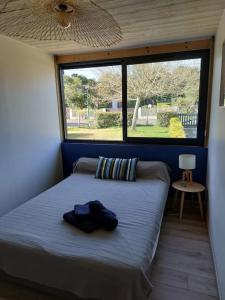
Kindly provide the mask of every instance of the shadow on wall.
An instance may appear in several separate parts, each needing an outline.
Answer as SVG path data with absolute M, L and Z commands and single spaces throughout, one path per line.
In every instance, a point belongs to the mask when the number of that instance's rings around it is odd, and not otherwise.
M 43 155 L 40 155 L 37 157 L 31 153 L 27 159 L 26 166 L 24 166 L 24 172 L 22 175 L 20 168 L 15 165 L 14 170 L 11 174 L 0 174 L 1 181 L 5 183 L 2 185 L 0 201 L 0 216 L 4 215 L 20 205 L 36 196 L 54 185 L 63 179 L 62 164 L 62 158 L 61 153 L 60 144 L 57 145 L 53 145 L 47 149 L 42 149 Z M 35 164 L 31 163 L 35 159 Z

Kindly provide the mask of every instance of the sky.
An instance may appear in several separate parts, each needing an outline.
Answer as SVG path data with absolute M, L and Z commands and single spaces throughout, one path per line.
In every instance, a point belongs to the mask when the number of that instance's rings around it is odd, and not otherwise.
M 115 68 L 115 66 L 107 66 L 105 67 L 91 67 L 87 68 L 73 69 L 66 70 L 65 69 L 64 74 L 70 76 L 73 74 L 83 75 L 89 79 L 99 80 L 98 79 L 101 73 L 101 70 L 113 68 Z M 180 66 L 187 66 L 196 67 L 200 69 L 200 65 L 201 59 L 189 59 L 185 60 L 180 60 L 169 62 L 165 62 L 169 67 L 174 68 Z M 120 68 L 120 66 L 117 66 L 117 68 Z
M 64 74 L 70 76 L 75 73 L 81 75 L 85 76 L 89 79 L 96 79 L 97 81 L 98 77 L 98 76 L 96 72 L 96 68 L 84 68 L 80 69 L 74 69 L 66 70 L 65 69 Z

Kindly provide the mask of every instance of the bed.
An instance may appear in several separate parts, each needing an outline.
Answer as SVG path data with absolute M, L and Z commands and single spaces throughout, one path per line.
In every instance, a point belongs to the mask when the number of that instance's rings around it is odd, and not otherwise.
M 167 166 L 162 162 L 138 162 L 137 169 L 137 181 L 133 182 L 94 179 L 97 159 L 81 158 L 76 164 L 72 175 L 55 186 L 17 208 L 0 218 L 0 270 L 12 277 L 30 281 L 45 286 L 68 292 L 82 299 L 119 300 L 149 300 L 152 288 L 150 271 L 157 244 L 170 181 Z M 114 232 L 107 232 L 103 230 L 98 230 L 91 234 L 86 234 L 73 227 L 62 220 L 63 213 L 72 209 L 75 203 L 83 203 L 96 199 L 100 200 L 106 206 L 117 214 L 119 221 L 119 225 Z

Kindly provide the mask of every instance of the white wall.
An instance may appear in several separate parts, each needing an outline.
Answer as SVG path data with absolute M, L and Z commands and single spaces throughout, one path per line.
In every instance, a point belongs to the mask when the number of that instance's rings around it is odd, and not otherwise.
M 60 149 L 60 134 L 55 83 L 54 64 L 52 57 L 35 48 L 28 46 L 5 37 L 0 36 L 0 215 L 5 213 L 51 186 L 62 177 Z
M 211 238 L 212 247 L 214 254 L 214 259 L 216 268 L 221 299 L 225 300 L 225 108 L 219 108 L 220 86 L 221 73 L 222 55 L 222 45 L 225 40 L 225 13 L 224 13 L 219 26 L 216 37 L 215 44 L 214 71 L 213 81 L 212 100 L 210 135 L 209 146 L 208 169 L 208 179 L 209 201 L 209 227 Z

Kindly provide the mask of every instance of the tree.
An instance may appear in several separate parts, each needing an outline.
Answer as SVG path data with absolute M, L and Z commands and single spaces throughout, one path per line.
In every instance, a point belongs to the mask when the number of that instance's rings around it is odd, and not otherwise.
M 154 105 L 161 99 L 168 99 L 173 102 L 175 101 L 181 111 L 192 112 L 198 101 L 199 85 L 200 72 L 198 68 L 194 68 L 186 65 L 182 66 L 165 62 L 151 63 L 128 65 L 127 72 L 128 99 L 135 99 L 135 104 L 132 121 L 131 129 L 135 131 L 138 115 L 138 111 L 139 107 L 150 103 Z M 65 96 L 67 105 L 77 107 L 80 109 L 91 106 L 95 108 L 105 107 L 114 100 L 122 99 L 122 75 L 120 66 L 112 66 L 114 67 L 100 68 L 98 79 L 94 80 L 90 80 L 84 76 L 76 74 L 64 77 L 65 83 Z
M 106 105 L 111 102 L 115 99 L 122 99 L 122 88 L 121 84 L 122 80 L 121 74 L 120 67 L 119 68 L 115 66 L 116 67 L 111 67 L 101 71 L 100 75 L 96 83 L 97 84 L 93 86 L 93 91 L 92 91 L 94 96 L 93 98 L 96 107 L 103 106 L 101 105 Z
M 76 107 L 82 109 L 84 108 L 86 104 L 84 100 L 86 100 L 84 98 L 83 87 L 81 79 L 77 76 L 66 76 L 68 75 L 64 76 L 64 92 L 66 105 L 70 107 Z
M 135 131 L 139 107 L 141 106 L 145 99 L 159 99 L 164 97 L 171 99 L 180 97 L 183 101 L 177 103 L 179 107 L 185 106 L 187 112 L 192 112 L 198 101 L 200 71 L 198 70 L 200 69 L 187 66 L 179 66 L 175 68 L 168 63 L 154 63 L 133 65 L 128 67 L 128 97 L 136 99 L 131 129 Z
M 172 94 L 179 93 L 173 83 L 172 72 L 167 68 L 165 64 L 159 63 L 153 63 L 149 64 L 143 64 L 133 65 L 128 67 L 128 98 L 135 98 L 136 100 L 131 127 L 132 131 L 136 129 L 136 123 L 138 115 L 138 110 L 141 104 L 144 100 L 148 98 L 160 96 L 161 97 L 166 96 Z
M 194 112 L 197 106 L 199 99 L 199 93 L 200 75 L 200 71 L 199 69 L 195 67 L 196 68 L 185 66 L 180 66 L 175 69 L 173 73 L 174 81 L 178 85 L 180 86 L 183 92 L 181 95 L 177 95 L 178 97 L 175 101 L 175 102 L 178 107 L 180 112 L 185 113 L 189 113 Z
M 83 108 L 88 108 L 94 104 L 91 101 L 91 97 L 90 93 L 91 91 L 91 87 L 95 84 L 93 80 L 90 80 L 86 78 L 87 77 L 80 75 L 74 74 L 71 76 L 65 75 L 64 78 L 64 92 L 66 105 L 69 107 L 76 108 L 78 109 L 78 127 L 80 124 L 80 110 L 85 109 Z

